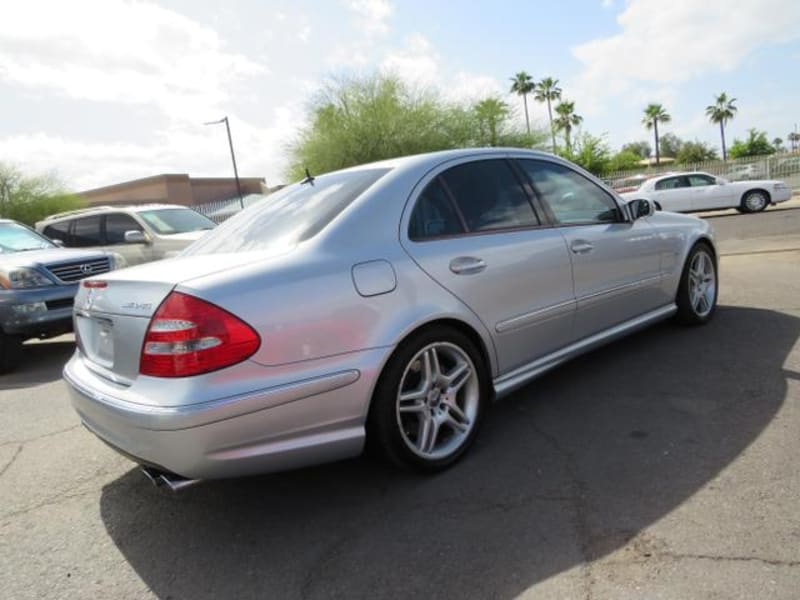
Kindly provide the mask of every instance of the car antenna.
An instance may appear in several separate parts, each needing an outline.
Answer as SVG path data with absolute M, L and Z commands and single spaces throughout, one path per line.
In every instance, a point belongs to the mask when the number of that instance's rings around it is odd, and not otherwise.
M 305 166 L 305 175 L 306 175 L 305 179 L 301 181 L 301 185 L 306 184 L 311 184 L 313 187 L 315 178 L 310 173 L 309 169 Z

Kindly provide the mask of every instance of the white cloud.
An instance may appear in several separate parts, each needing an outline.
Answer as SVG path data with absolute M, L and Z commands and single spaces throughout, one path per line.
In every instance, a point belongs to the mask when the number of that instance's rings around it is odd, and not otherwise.
M 592 85 L 600 92 L 605 89 L 627 89 L 633 81 L 666 83 L 684 81 L 710 72 L 729 71 L 737 67 L 757 48 L 765 44 L 786 42 L 800 37 L 800 4 L 795 0 L 741 0 L 733 5 L 727 0 L 674 0 L 666 4 L 661 0 L 629 0 L 624 11 L 616 18 L 623 31 L 613 36 L 594 40 L 573 48 L 573 54 L 584 66 L 582 77 L 584 86 Z
M 229 51 L 215 31 L 175 12 L 147 3 L 127 3 L 120 0 L 77 0 L 70 2 L 41 2 L 29 1 L 15 3 L 10 15 L 0 21 L 0 79 L 10 83 L 35 88 L 48 88 L 73 98 L 112 102 L 153 104 L 172 117 L 193 120 L 203 119 L 228 99 L 233 88 L 243 79 L 267 72 L 266 67 L 242 55 Z
M 400 50 L 388 54 L 381 64 L 383 70 L 397 75 L 406 81 L 417 85 L 428 86 L 435 84 L 439 76 L 439 66 L 440 58 L 427 38 L 420 34 L 414 33 L 407 38 L 405 47 Z
M 387 22 L 394 12 L 394 8 L 388 0 L 349 0 L 348 6 L 357 16 L 359 26 L 368 34 L 387 34 L 389 29 Z

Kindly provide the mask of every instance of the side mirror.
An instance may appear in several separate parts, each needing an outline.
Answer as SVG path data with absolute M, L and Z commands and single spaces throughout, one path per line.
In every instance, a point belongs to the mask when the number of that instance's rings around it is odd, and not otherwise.
M 651 216 L 656 211 L 653 203 L 646 199 L 635 199 L 628 202 L 628 209 L 632 220 L 636 220 L 643 217 Z
M 50 239 L 51 242 L 58 247 L 62 248 L 65 247 L 64 241 L 60 239 Z
M 125 243 L 133 244 L 140 243 L 147 243 L 148 240 L 143 231 L 135 230 L 128 230 L 130 231 L 125 231 L 124 236 Z

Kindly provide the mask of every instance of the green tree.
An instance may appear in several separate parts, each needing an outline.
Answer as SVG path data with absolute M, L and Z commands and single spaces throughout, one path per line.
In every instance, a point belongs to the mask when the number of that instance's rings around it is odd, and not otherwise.
M 634 142 L 623 145 L 621 150 L 624 152 L 628 151 L 632 152 L 636 154 L 642 159 L 648 159 L 652 153 L 652 149 L 650 145 L 647 141 L 641 141 L 637 142 Z
M 561 100 L 562 89 L 558 86 L 559 80 L 551 77 L 546 77 L 536 84 L 535 94 L 534 98 L 538 101 L 547 103 L 551 137 L 552 145 L 551 149 L 555 154 L 556 150 L 555 132 L 551 102 Z
M 559 151 L 559 155 L 577 164 L 595 175 L 600 176 L 609 171 L 611 157 L 609 148 L 604 138 L 592 135 L 585 132 L 575 138 L 574 145 Z
M 650 103 L 644 110 L 644 117 L 642 122 L 648 130 L 653 129 L 654 133 L 656 160 L 656 165 L 660 164 L 660 158 L 659 139 L 658 126 L 659 122 L 666 123 L 671 121 L 671 117 L 662 104 Z
M 497 146 L 503 124 L 511 113 L 510 108 L 508 104 L 496 97 L 489 97 L 477 102 L 474 106 L 474 110 L 478 120 L 482 145 Z
M 60 212 L 71 210 L 85 206 L 85 202 L 80 198 L 68 192 L 62 182 L 56 177 L 52 175 L 42 176 L 28 176 L 12 166 L 0 163 L 0 218 L 10 218 L 31 225 L 47 216 Z
M 495 97 L 468 107 L 447 103 L 433 92 L 416 92 L 396 76 L 375 75 L 367 77 L 333 80 L 314 96 L 308 108 L 308 124 L 288 146 L 290 163 L 285 176 L 291 180 L 301 179 L 306 168 L 317 174 L 388 158 L 453 148 L 495 145 L 522 147 L 542 147 L 546 139 L 545 132 L 534 130 L 529 136 L 523 127 L 515 126 L 509 106 Z
M 767 155 L 775 153 L 775 149 L 768 141 L 766 132 L 752 128 L 748 130 L 748 139 L 743 141 L 735 139 L 729 153 L 730 157 L 736 159 L 745 157 Z
M 720 130 L 721 142 L 723 161 L 727 161 L 727 153 L 725 139 L 725 124 L 734 117 L 738 107 L 734 106 L 735 98 L 729 98 L 725 92 L 721 92 L 715 99 L 715 103 L 706 107 L 705 112 L 711 122 L 719 124 Z
M 554 122 L 556 130 L 564 132 L 566 153 L 572 153 L 571 134 L 573 127 L 577 127 L 583 121 L 583 117 L 574 113 L 575 105 L 574 101 L 562 101 L 556 107 L 557 116 Z
M 785 151 L 785 147 L 783 145 L 783 139 L 779 137 L 775 137 L 772 141 L 772 144 L 776 151 L 776 152 L 780 153 Z
M 642 159 L 641 155 L 629 149 L 624 149 L 611 157 L 608 164 L 608 172 L 612 173 L 616 172 L 632 170 L 637 168 Z
M 659 142 L 661 154 L 664 157 L 676 158 L 681 150 L 685 142 L 673 133 L 669 132 L 660 136 Z
M 676 162 L 683 165 L 697 163 L 714 160 L 718 160 L 718 156 L 716 150 L 709 145 L 699 141 L 685 141 L 676 156 Z
M 529 135 L 531 133 L 529 115 L 527 101 L 527 95 L 533 92 L 536 88 L 536 84 L 531 76 L 526 71 L 520 71 L 511 79 L 512 83 L 510 90 L 511 92 L 522 96 L 523 100 L 526 124 L 526 130 Z

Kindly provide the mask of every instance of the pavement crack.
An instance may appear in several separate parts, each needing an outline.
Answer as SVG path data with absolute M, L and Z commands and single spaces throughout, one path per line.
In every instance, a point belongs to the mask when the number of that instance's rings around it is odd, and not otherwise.
M 572 505 L 574 527 L 577 535 L 578 545 L 582 559 L 581 574 L 584 586 L 584 600 L 591 600 L 593 596 L 593 588 L 594 580 L 591 567 L 592 559 L 592 537 L 588 521 L 588 507 L 587 503 L 588 489 L 586 484 L 581 477 L 574 455 L 568 449 L 564 447 L 554 435 L 541 428 L 532 414 L 517 405 L 516 410 L 524 415 L 531 428 L 558 454 L 563 458 L 566 472 L 571 489 L 571 493 L 568 497 Z
M 705 560 L 717 562 L 755 562 L 771 566 L 790 567 L 796 567 L 800 566 L 800 560 L 790 560 L 772 559 L 755 556 L 736 556 L 722 555 L 700 554 L 684 553 L 660 552 L 654 555 L 655 558 L 665 558 L 675 560 Z
M 51 432 L 30 438 L 21 440 L 11 440 L 6 442 L 0 443 L 0 447 L 5 447 L 11 445 L 16 445 L 23 446 L 29 443 L 43 439 L 63 434 L 72 431 L 81 427 L 81 424 L 77 424 L 70 427 L 63 429 Z
M 0 471 L 0 478 L 4 475 L 15 462 L 20 454 L 23 448 L 23 444 L 19 444 L 16 449 L 14 453 L 9 461 Z

